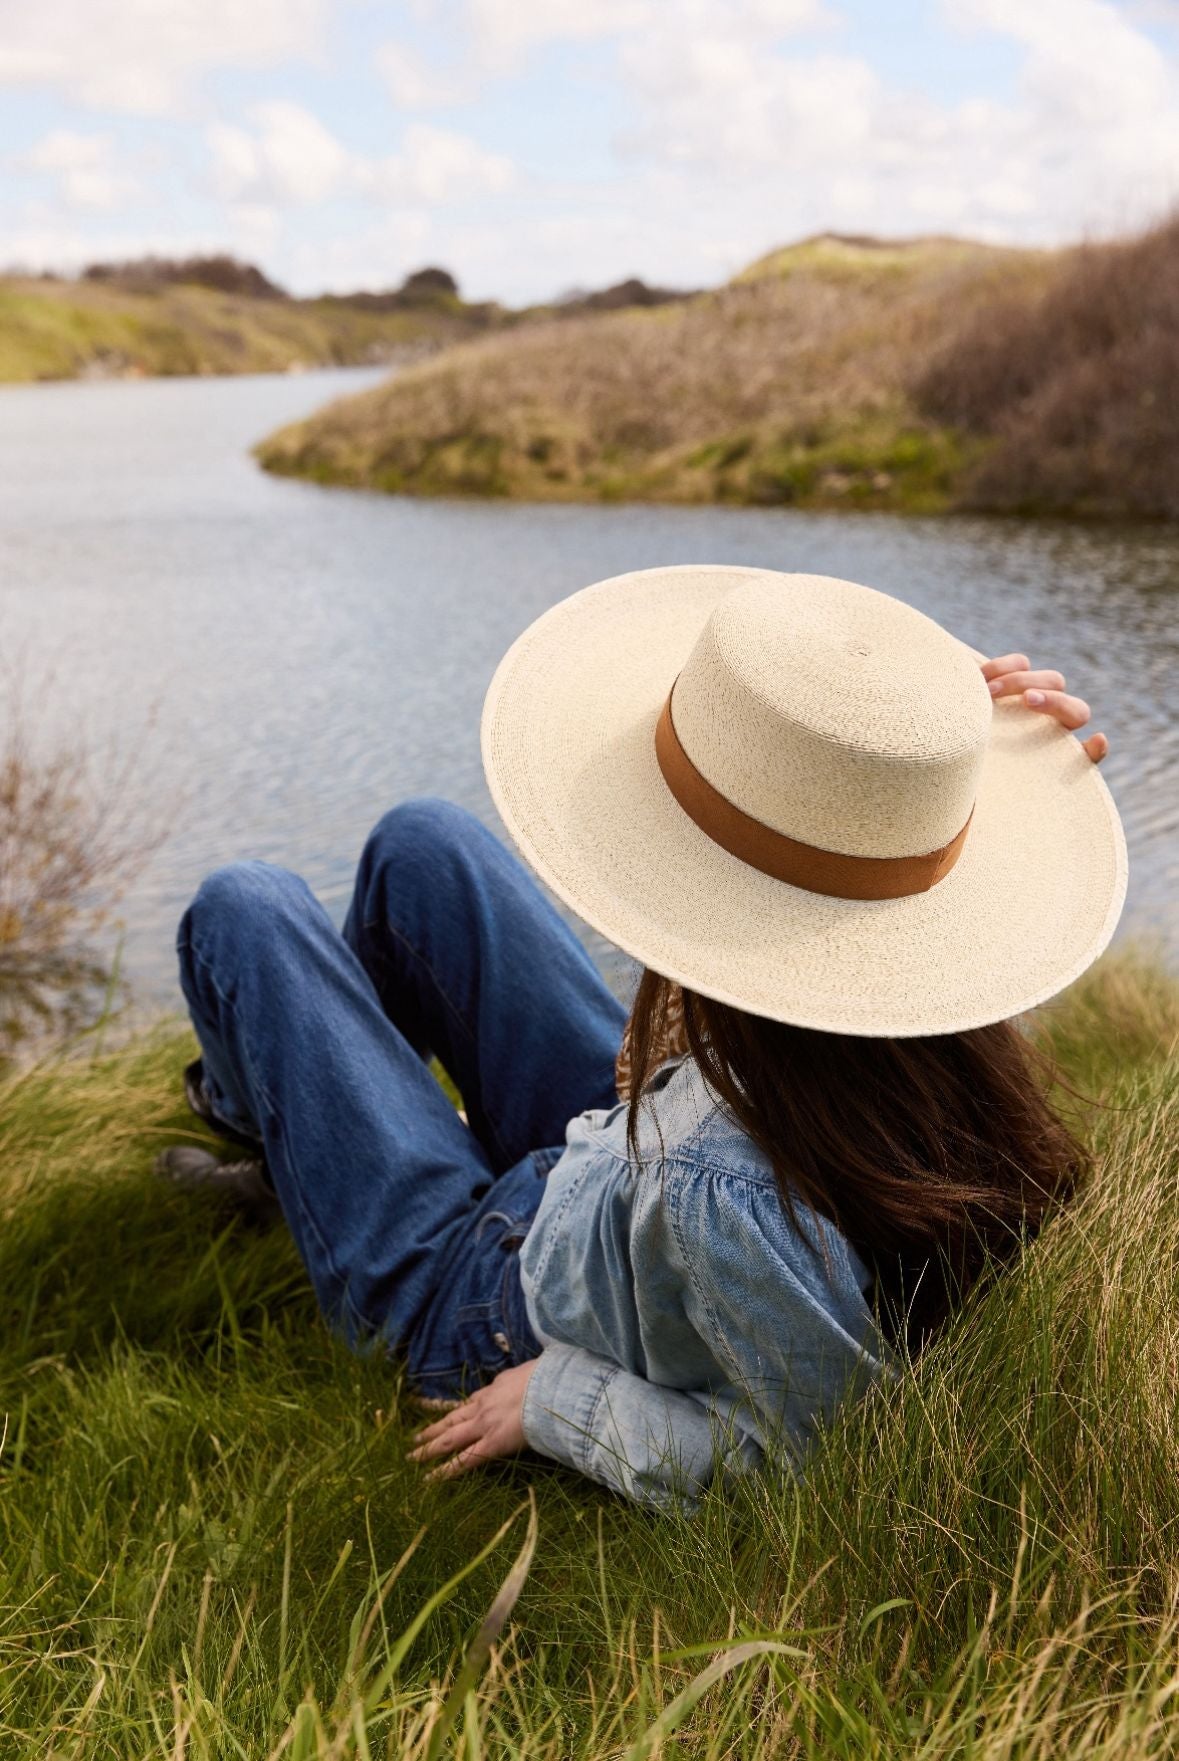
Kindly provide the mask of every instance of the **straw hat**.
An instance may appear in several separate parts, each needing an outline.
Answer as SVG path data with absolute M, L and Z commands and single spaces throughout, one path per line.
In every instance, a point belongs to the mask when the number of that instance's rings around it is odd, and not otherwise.
M 497 809 L 527 861 L 573 911 L 640 962 L 698 992 L 772 1019 L 872 1037 L 956 1032 L 1025 1011 L 1073 981 L 1108 944 L 1124 900 L 1128 864 L 1119 818 L 1104 782 L 1073 735 L 1014 700 L 992 704 L 976 654 L 923 614 L 881 592 L 834 578 L 725 566 L 679 566 L 628 573 L 586 588 L 544 613 L 513 645 L 493 676 L 482 718 L 483 759 Z

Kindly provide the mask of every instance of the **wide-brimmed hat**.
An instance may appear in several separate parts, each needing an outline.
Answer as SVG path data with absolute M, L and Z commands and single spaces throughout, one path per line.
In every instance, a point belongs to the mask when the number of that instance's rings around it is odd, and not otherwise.
M 725 566 L 676 566 L 630 573 L 590 586 L 548 610 L 519 637 L 497 669 L 484 704 L 481 747 L 492 796 L 510 834 L 538 874 L 577 914 L 641 963 L 695 991 L 764 1017 L 866 1036 L 913 1036 L 962 1030 L 1017 1014 L 1073 981 L 1107 945 L 1123 904 L 1128 869 L 1121 825 L 1107 787 L 1075 737 L 1015 699 L 993 703 L 974 652 L 926 616 L 885 593 L 834 578 Z

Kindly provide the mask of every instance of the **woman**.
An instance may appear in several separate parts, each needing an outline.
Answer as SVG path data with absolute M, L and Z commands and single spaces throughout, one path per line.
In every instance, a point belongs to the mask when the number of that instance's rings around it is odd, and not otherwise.
M 498 668 L 483 714 L 483 755 L 495 803 L 521 851 L 558 896 L 645 967 L 630 1020 L 524 868 L 471 816 L 433 800 L 396 807 L 369 838 L 342 936 L 296 877 L 258 863 L 237 864 L 207 879 L 180 927 L 181 980 L 203 1051 L 189 1088 L 198 1112 L 263 1153 L 227 1167 L 193 1148 L 165 1153 L 165 1173 L 256 1197 L 272 1183 L 326 1314 L 352 1338 L 396 1349 L 421 1395 L 454 1406 L 419 1435 L 413 1456 L 448 1475 L 531 1446 L 635 1498 L 656 1502 L 757 1464 L 770 1443 L 796 1458 L 840 1400 L 872 1379 L 897 1343 L 919 1348 L 987 1268 L 1010 1257 L 1080 1174 L 1084 1154 L 1050 1109 L 1029 1048 L 1009 1019 L 1075 979 L 1109 941 L 1125 894 L 1125 851 L 1115 810 L 1095 768 L 1105 737 L 1072 738 L 1089 714 L 1060 678 L 1013 654 L 986 663 L 911 607 L 856 584 L 745 568 L 656 569 L 597 584 L 545 613 Z M 426 1069 L 434 1053 L 462 1091 L 468 1130 Z

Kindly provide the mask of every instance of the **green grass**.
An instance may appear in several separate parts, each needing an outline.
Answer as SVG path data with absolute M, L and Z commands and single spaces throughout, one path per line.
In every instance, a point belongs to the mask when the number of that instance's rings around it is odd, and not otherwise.
M 7 1416 L 0 1466 L 0 1755 L 47 1757 L 597 1756 L 1162 1757 L 1179 1748 L 1179 1473 L 1179 1000 L 1170 982 L 1126 963 L 1107 965 L 1045 1017 L 1067 1071 L 1108 1101 L 1091 1121 L 1100 1167 L 1092 1189 L 902 1382 L 848 1412 L 818 1452 L 803 1486 L 773 1476 L 707 1495 L 696 1517 L 635 1511 L 552 1465 L 525 1461 L 428 1488 L 403 1457 L 411 1418 L 393 1365 L 352 1359 L 326 1336 L 285 1233 L 251 1231 L 189 1195 L 159 1190 L 149 1171 L 157 1147 L 193 1130 L 179 1093 L 188 1036 L 171 1033 L 21 1074 L 0 1091 L 0 1408 Z M 489 1630 L 491 1665 L 455 1679 L 472 1637 L 523 1550 Z
M 0 278 L 0 381 L 21 382 L 91 376 L 161 376 L 285 371 L 297 368 L 381 362 L 434 347 L 471 333 L 480 323 L 460 306 L 374 314 L 328 300 L 259 300 L 189 285 L 170 285 L 153 292 L 133 291 L 103 283 L 42 281 Z
M 951 431 L 924 425 L 901 407 L 861 419 L 813 426 L 803 432 L 736 436 L 706 444 L 675 464 L 689 482 L 697 472 L 704 480 L 708 499 L 765 506 L 794 505 L 813 507 L 892 510 L 913 514 L 942 511 L 951 505 L 955 486 L 973 450 Z
M 834 281 L 890 276 L 902 279 L 911 275 L 915 269 L 933 266 L 956 266 L 989 253 L 997 259 L 1003 255 L 1001 248 L 982 245 L 979 241 L 935 235 L 905 239 L 888 239 L 862 235 L 821 233 L 771 251 L 745 268 L 736 278 L 739 283 L 784 279 L 799 275 L 816 273 Z

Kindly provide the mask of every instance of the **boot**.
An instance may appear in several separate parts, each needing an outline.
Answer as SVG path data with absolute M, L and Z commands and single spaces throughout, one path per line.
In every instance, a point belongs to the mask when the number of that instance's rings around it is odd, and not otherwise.
M 245 1158 L 231 1162 L 221 1162 L 214 1153 L 195 1145 L 181 1144 L 166 1149 L 157 1156 L 154 1166 L 156 1175 L 188 1190 L 201 1190 L 222 1194 L 259 1221 L 277 1221 L 281 1216 L 281 1207 L 261 1158 Z

